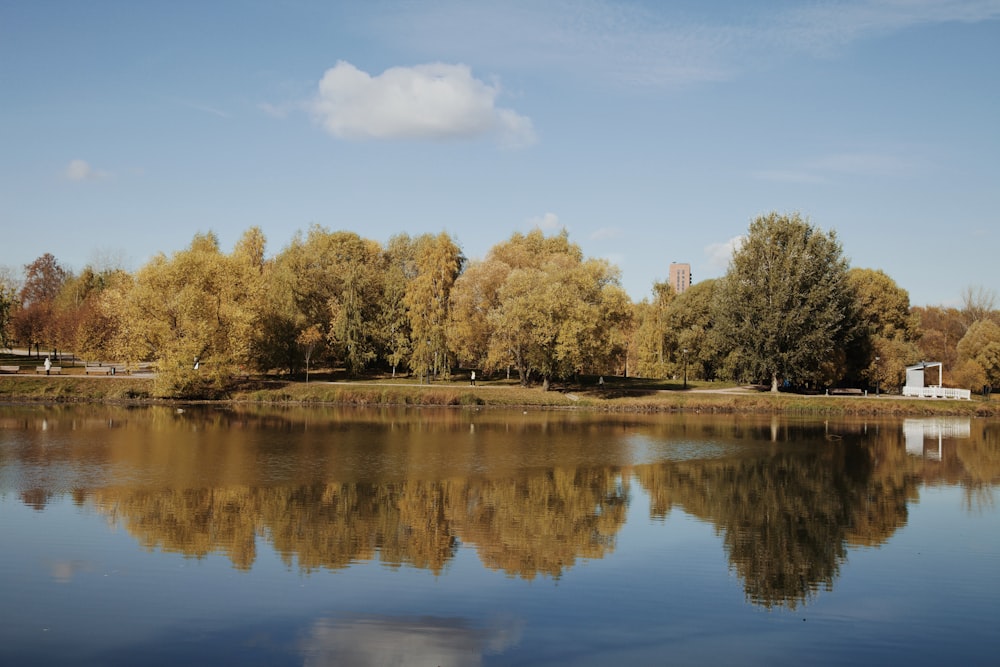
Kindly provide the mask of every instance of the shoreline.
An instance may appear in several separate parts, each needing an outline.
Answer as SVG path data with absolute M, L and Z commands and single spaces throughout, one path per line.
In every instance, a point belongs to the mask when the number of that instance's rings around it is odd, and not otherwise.
M 210 399 L 158 398 L 151 395 L 152 379 L 128 376 L 96 377 L 69 374 L 57 376 L 0 375 L 0 404 L 43 404 L 98 403 L 141 405 L 211 404 L 223 405 L 285 405 L 308 406 L 352 405 L 362 407 L 459 407 L 576 410 L 616 413 L 726 413 L 837 416 L 964 416 L 994 419 L 1000 415 L 1000 400 L 975 397 L 971 400 L 905 398 L 898 396 L 773 394 L 746 387 L 667 389 L 635 387 L 614 383 L 603 387 L 571 386 L 548 391 L 511 384 L 489 383 L 473 386 L 457 382 L 442 382 L 429 385 L 376 380 L 295 382 L 278 380 L 247 380 L 230 390 L 225 397 Z

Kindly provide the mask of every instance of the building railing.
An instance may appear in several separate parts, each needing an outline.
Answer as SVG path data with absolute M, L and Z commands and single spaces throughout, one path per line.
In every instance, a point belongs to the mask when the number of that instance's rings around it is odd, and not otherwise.
M 903 386 L 902 391 L 902 396 L 907 397 L 938 398 L 971 400 L 971 391 L 967 389 L 946 388 L 938 386 L 922 387 Z

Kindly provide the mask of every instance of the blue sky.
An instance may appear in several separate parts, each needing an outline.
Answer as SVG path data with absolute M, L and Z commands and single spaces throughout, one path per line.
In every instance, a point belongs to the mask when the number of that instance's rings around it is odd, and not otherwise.
M 732 245 L 757 214 L 798 211 L 820 228 L 836 231 L 852 266 L 883 270 L 908 292 L 914 305 L 960 305 L 963 288 L 1000 288 L 1000 0 L 854 0 L 799 2 L 452 1 L 92 2 L 6 2 L 0 8 L 0 261 L 15 270 L 47 251 L 72 269 L 112 260 L 136 270 L 155 253 L 181 250 L 197 232 L 214 231 L 227 251 L 250 226 L 260 226 L 274 255 L 312 223 L 385 242 L 393 234 L 449 231 L 473 259 L 517 231 L 566 228 L 588 256 L 605 257 L 621 268 L 623 285 L 637 301 L 666 276 L 670 261 L 690 262 L 695 280 L 723 276 Z

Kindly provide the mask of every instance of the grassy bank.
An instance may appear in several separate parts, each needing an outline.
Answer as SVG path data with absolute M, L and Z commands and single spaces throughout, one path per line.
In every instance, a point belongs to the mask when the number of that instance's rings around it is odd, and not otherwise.
M 890 396 L 806 396 L 791 394 L 772 394 L 739 387 L 721 388 L 713 384 L 692 384 L 688 390 L 638 381 L 632 384 L 620 381 L 603 386 L 561 387 L 550 392 L 503 382 L 482 384 L 475 387 L 460 382 L 423 385 L 390 380 L 355 382 L 300 382 L 249 380 L 232 389 L 226 401 L 253 404 L 349 405 L 370 406 L 471 406 L 550 409 L 580 409 L 621 412 L 692 412 L 823 415 L 883 415 L 906 416 L 948 415 L 987 417 L 1000 417 L 1000 401 L 975 398 L 969 401 L 913 399 Z M 41 377 L 0 375 L 0 402 L 124 402 L 147 403 L 161 402 L 152 396 L 152 380 L 148 378 L 116 377 L 90 377 L 75 375 Z
M 109 378 L 78 375 L 48 376 L 0 375 L 0 401 L 13 402 L 49 401 L 54 402 L 102 402 L 147 400 L 151 398 L 150 391 L 152 384 L 150 379 L 123 377 Z

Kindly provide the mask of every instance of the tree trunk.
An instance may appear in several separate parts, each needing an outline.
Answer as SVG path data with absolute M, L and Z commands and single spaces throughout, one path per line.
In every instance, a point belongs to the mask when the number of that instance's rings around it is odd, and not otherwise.
M 772 373 L 771 393 L 778 393 L 778 378 L 776 373 Z

